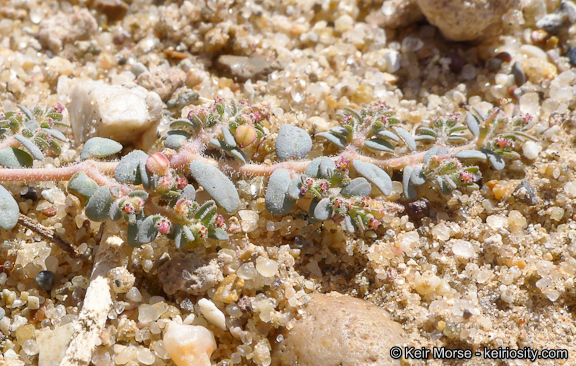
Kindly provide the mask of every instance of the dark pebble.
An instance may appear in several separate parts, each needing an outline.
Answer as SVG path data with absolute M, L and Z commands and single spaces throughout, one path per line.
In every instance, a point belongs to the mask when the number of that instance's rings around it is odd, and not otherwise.
M 407 212 L 409 216 L 412 220 L 419 220 L 425 217 L 430 215 L 428 200 L 424 199 L 420 199 L 413 202 L 408 203 L 406 209 L 407 207 Z
M 537 204 L 539 200 L 535 190 L 527 180 L 523 180 L 516 188 L 513 194 L 516 199 L 521 202 L 530 206 L 533 206 Z
M 567 57 L 568 58 L 571 65 L 576 66 L 576 47 L 571 47 L 565 55 L 565 57 Z
M 519 62 L 517 60 L 512 66 L 511 70 L 514 77 L 515 83 L 518 86 L 522 86 L 526 81 L 526 77 L 524 72 Z
M 41 271 L 36 277 L 36 281 L 40 289 L 44 291 L 49 291 L 53 288 L 54 284 L 54 280 L 55 276 L 54 272 L 50 271 Z
M 487 67 L 488 71 L 492 72 L 496 72 L 499 71 L 503 62 L 501 59 L 497 58 L 490 58 L 487 63 Z

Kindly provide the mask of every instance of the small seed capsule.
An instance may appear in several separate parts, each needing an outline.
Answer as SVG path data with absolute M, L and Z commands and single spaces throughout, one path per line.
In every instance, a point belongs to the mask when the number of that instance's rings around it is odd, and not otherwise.
M 146 167 L 151 173 L 156 174 L 162 176 L 166 175 L 169 171 L 170 163 L 168 159 L 162 152 L 157 152 L 150 155 L 146 162 Z
M 250 125 L 241 125 L 236 128 L 235 134 L 235 139 L 238 145 L 242 148 L 250 145 L 255 141 L 257 137 L 257 133 L 255 129 Z

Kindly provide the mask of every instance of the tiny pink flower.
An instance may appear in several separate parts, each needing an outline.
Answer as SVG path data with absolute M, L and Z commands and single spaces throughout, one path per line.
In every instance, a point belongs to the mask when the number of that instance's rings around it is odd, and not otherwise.
M 171 221 L 164 217 L 162 217 L 156 222 L 156 226 L 157 228 L 159 233 L 164 235 L 169 233 L 171 229 Z

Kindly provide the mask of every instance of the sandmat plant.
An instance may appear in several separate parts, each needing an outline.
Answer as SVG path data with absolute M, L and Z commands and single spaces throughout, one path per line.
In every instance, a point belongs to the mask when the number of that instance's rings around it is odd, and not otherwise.
M 531 126 L 530 116 L 508 115 L 498 108 L 486 115 L 477 110 L 435 116 L 410 132 L 383 103 L 378 102 L 359 109 L 345 108 L 339 116 L 340 124 L 315 136 L 316 143 L 334 144 L 340 150 L 336 155 L 305 159 L 313 147 L 313 138 L 304 129 L 287 124 L 280 126 L 276 135 L 270 132 L 270 106 L 231 101 L 216 98 L 212 106 L 192 109 L 187 116 L 173 121 L 168 132 L 158 141 L 152 152 L 133 150 L 116 160 L 124 146 L 110 139 L 95 137 L 84 143 L 78 163 L 58 168 L 35 168 L 32 161 L 44 159 L 44 153 L 55 157 L 62 151 L 60 143 L 68 140 L 60 129 L 69 127 L 62 123 L 63 106 L 29 109 L 20 105 L 21 112 L 7 112 L 0 117 L 0 181 L 68 181 L 67 191 L 78 198 L 85 209 L 86 216 L 92 221 L 121 220 L 127 224 L 127 244 L 137 246 L 151 242 L 159 235 L 166 235 L 178 247 L 190 246 L 209 239 L 228 240 L 226 216 L 239 209 L 240 197 L 231 176 L 268 176 L 264 207 L 273 215 L 287 215 L 297 207 L 305 210 L 310 221 L 335 220 L 348 232 L 376 238 L 384 216 L 401 212 L 404 206 L 387 198 L 393 190 L 391 172 L 402 171 L 403 203 L 418 198 L 418 189 L 426 185 L 446 195 L 456 189 L 477 189 L 484 169 L 503 170 L 507 160 L 522 158 L 518 152 L 524 141 L 537 139 L 528 132 Z M 0 186 L 0 228 L 13 229 L 21 219 L 17 202 L 4 187 Z M 270 138 L 275 138 L 274 146 L 277 163 L 263 164 L 259 149 Z M 205 191 L 212 199 L 197 200 L 198 190 Z

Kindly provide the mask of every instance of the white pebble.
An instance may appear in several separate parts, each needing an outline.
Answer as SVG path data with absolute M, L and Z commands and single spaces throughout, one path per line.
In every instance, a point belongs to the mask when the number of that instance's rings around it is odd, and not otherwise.
M 533 160 L 537 158 L 542 148 L 541 145 L 533 141 L 527 141 L 522 147 L 523 155 L 528 159 Z
M 474 247 L 470 242 L 463 240 L 458 239 L 452 241 L 452 250 L 455 255 L 458 256 L 465 258 L 472 258 L 476 255 Z
M 211 323 L 224 330 L 226 329 L 225 316 L 222 311 L 220 311 L 212 301 L 203 298 L 198 301 L 198 304 L 202 313 L 207 320 Z
M 400 55 L 397 51 L 393 50 L 388 50 L 385 54 L 384 58 L 386 62 L 387 66 L 387 70 L 385 70 L 389 73 L 393 73 L 399 70 L 401 66 L 401 57 Z
M 210 358 L 212 353 L 216 347 L 216 343 L 213 334 L 207 329 L 201 326 L 185 325 L 181 325 L 172 321 L 168 327 L 163 339 L 163 345 L 174 362 L 178 366 L 211 366 Z

